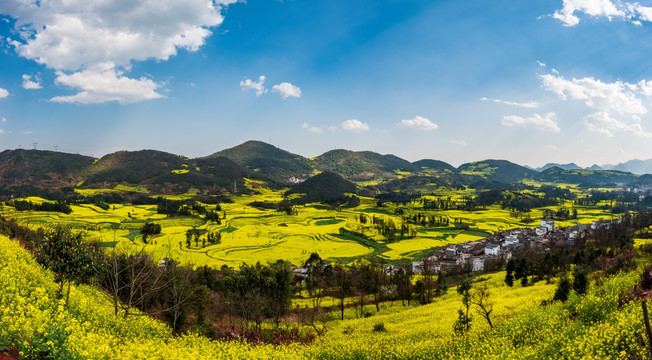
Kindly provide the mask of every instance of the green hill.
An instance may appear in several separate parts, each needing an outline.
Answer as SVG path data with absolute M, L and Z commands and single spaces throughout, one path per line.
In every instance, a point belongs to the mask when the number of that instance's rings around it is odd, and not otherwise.
M 315 158 L 314 163 L 315 168 L 321 171 L 329 171 L 337 173 L 350 180 L 368 180 L 383 177 L 397 177 L 396 171 L 417 172 L 420 168 L 405 160 L 393 155 L 383 155 L 369 151 L 362 151 L 358 152 L 340 149 L 327 152 Z
M 293 154 L 269 144 L 258 141 L 248 141 L 240 145 L 217 152 L 204 158 L 208 159 L 216 157 L 225 157 L 247 168 L 257 172 L 267 177 L 280 184 L 286 184 L 288 179 L 292 177 L 303 178 L 307 178 L 312 172 L 309 160 L 299 155 Z
M 0 153 L 0 195 L 33 196 L 46 196 L 52 198 L 64 197 L 66 193 L 71 193 L 74 186 L 83 179 L 82 174 L 84 169 L 93 163 L 94 158 L 86 156 L 49 151 L 16 149 L 18 150 L 7 150 Z
M 228 159 L 223 157 L 218 157 L 195 160 L 172 154 L 153 150 L 132 151 L 122 151 L 106 155 L 86 170 L 87 178 L 83 185 L 86 188 L 93 188 L 112 187 L 116 184 L 139 185 L 144 185 L 153 192 L 172 193 L 184 192 L 191 188 L 216 191 L 220 187 L 232 188 L 234 180 L 241 189 L 244 184 L 243 177 L 260 178 L 260 176 Z
M 626 172 L 611 170 L 581 170 L 577 169 L 573 170 L 564 170 L 558 167 L 552 167 L 540 173 L 536 178 L 541 181 L 590 185 L 598 185 L 622 183 L 628 183 L 636 180 L 639 176 Z
M 535 178 L 538 172 L 505 160 L 494 160 L 491 159 L 487 160 L 463 164 L 457 169 L 461 174 L 481 177 L 488 180 L 492 180 L 509 183 L 516 182 L 525 179 Z
M 343 197 L 345 193 L 356 193 L 356 185 L 335 173 L 329 172 L 324 172 L 307 179 L 301 183 L 294 185 L 291 189 L 286 192 L 286 195 L 297 193 L 306 194 L 302 199 L 302 202 L 329 202 Z
M 443 161 L 437 160 L 427 159 L 423 159 L 418 161 L 413 162 L 412 164 L 420 168 L 424 168 L 434 170 L 448 170 L 456 173 L 457 169 L 451 165 Z

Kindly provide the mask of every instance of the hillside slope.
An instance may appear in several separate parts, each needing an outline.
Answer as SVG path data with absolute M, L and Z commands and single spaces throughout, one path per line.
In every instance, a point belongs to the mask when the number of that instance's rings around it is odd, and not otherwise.
M 217 152 L 202 159 L 208 159 L 218 157 L 225 157 L 237 163 L 238 164 L 265 176 L 280 184 L 286 184 L 288 179 L 292 177 L 303 178 L 307 178 L 313 172 L 309 160 L 299 155 L 293 154 L 269 144 L 259 141 L 248 141 L 237 146 Z
M 514 163 L 504 160 L 496 160 L 490 159 L 481 161 L 463 164 L 457 169 L 461 174 L 475 176 L 479 176 L 485 179 L 508 183 L 516 182 L 525 179 L 531 179 L 538 175 L 537 171 L 529 169 Z
M 473 314 L 470 333 L 465 336 L 455 336 L 452 330 L 462 298 L 452 289 L 429 305 L 413 307 L 385 304 L 380 313 L 370 312 L 370 316 L 358 319 L 353 317 L 353 309 L 347 310 L 347 321 L 330 321 L 324 336 L 311 344 L 269 345 L 250 345 L 245 342 L 212 341 L 196 335 L 171 336 L 169 328 L 157 321 L 145 316 L 130 317 L 114 316 L 107 298 L 89 286 L 73 287 L 68 311 L 56 297 L 57 287 L 50 272 L 42 269 L 27 252 L 15 242 L 0 234 L 0 318 L 0 348 L 9 347 L 20 351 L 26 358 L 119 359 L 342 359 L 362 358 L 403 359 L 547 359 L 552 358 L 649 359 L 646 349 L 640 304 L 636 301 L 619 305 L 619 298 L 639 280 L 637 272 L 621 273 L 601 279 L 601 285 L 593 285 L 588 294 L 580 297 L 573 292 L 567 302 L 540 306 L 541 301 L 552 296 L 555 287 L 542 281 L 526 287 L 504 285 L 505 272 L 501 272 L 478 279 L 472 286 L 488 285 L 496 323 L 492 330 L 478 314 Z M 374 331 L 381 323 L 383 331 Z
M 358 152 L 340 149 L 336 149 L 325 153 L 315 158 L 313 163 L 315 168 L 321 171 L 330 171 L 341 175 L 350 180 L 367 180 L 385 177 L 397 177 L 396 171 L 417 172 L 420 168 L 405 160 L 393 155 L 383 155 L 369 151 L 362 151 Z

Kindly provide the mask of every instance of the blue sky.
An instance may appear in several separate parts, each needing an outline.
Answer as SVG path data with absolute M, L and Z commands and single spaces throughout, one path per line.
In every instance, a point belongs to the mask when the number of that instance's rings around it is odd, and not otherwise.
M 191 157 L 207 155 L 250 139 L 265 141 L 309 158 L 335 148 L 391 153 L 413 161 L 425 158 L 439 159 L 455 164 L 495 157 L 537 167 L 548 162 L 574 162 L 585 166 L 652 157 L 652 1 L 569 0 L 539 1 L 476 0 L 462 1 L 262 1 L 159 0 L 150 2 L 66 0 L 11 0 L 0 2 L 0 149 L 33 147 L 99 156 L 118 150 L 157 149 Z

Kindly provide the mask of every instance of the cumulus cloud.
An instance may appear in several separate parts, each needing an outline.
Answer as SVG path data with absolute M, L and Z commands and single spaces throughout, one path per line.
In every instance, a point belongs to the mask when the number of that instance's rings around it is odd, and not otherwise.
M 5 98 L 9 95 L 9 93 L 6 89 L 0 88 L 0 99 Z
M 281 95 L 283 99 L 285 99 L 289 97 L 297 97 L 297 98 L 301 97 L 301 90 L 299 87 L 292 84 L 288 82 L 282 82 L 282 83 L 274 85 L 272 88 L 273 91 L 277 92 Z
M 159 94 L 151 95 L 157 87 L 152 87 L 153 80 L 145 78 L 128 78 L 123 72 L 130 71 L 132 62 L 152 59 L 163 61 L 177 54 L 178 50 L 197 51 L 204 43 L 206 38 L 211 35 L 210 28 L 220 25 L 224 21 L 220 11 L 233 0 L 208 1 L 204 0 L 110 1 L 62 0 L 0 1 L 0 13 L 14 17 L 18 39 L 7 39 L 19 55 L 57 71 L 57 81 L 64 84 L 81 72 L 83 76 L 101 76 L 112 88 L 94 92 L 87 87 L 73 87 L 80 92 L 73 96 L 54 97 L 54 101 L 93 103 L 126 100 L 121 103 L 127 103 L 163 97 Z M 130 86 L 123 89 L 125 82 Z
M 51 99 L 52 102 L 67 103 L 95 104 L 110 101 L 116 101 L 123 105 L 150 99 L 162 98 L 164 96 L 154 91 L 161 85 L 148 78 L 142 77 L 139 79 L 134 79 L 124 76 L 113 68 L 103 71 L 86 70 L 70 74 L 66 74 L 62 72 L 57 72 L 57 77 L 55 83 L 62 86 L 78 89 L 80 91 L 74 95 L 66 96 L 56 96 Z
M 42 87 L 39 78 L 36 76 L 34 76 L 34 80 L 32 80 L 32 76 L 27 74 L 23 74 L 22 76 L 23 82 L 23 87 L 24 89 L 33 90 L 41 89 Z
M 652 82 L 642 82 L 638 84 L 632 84 L 620 81 L 610 83 L 606 83 L 592 77 L 568 80 L 561 76 L 557 76 L 549 74 L 540 75 L 543 88 L 556 94 L 563 100 L 571 99 L 584 100 L 587 106 L 594 109 L 604 111 L 616 111 L 621 114 L 643 114 L 647 113 L 647 109 L 643 105 L 639 95 L 652 95 Z
M 404 127 L 411 128 L 424 131 L 428 131 L 437 130 L 439 126 L 435 123 L 432 122 L 428 119 L 424 117 L 420 116 L 416 116 L 412 119 L 406 120 L 402 120 L 399 124 L 399 126 Z
M 254 90 L 257 97 L 269 91 L 264 87 L 264 82 L 266 78 L 266 77 L 262 75 L 258 77 L 258 81 L 254 81 L 248 78 L 240 82 L 240 86 L 244 92 L 244 90 Z
M 2 123 L 7 122 L 7 119 L 4 117 L 2 117 L 0 120 L 0 122 L 4 122 Z
M 527 127 L 531 126 L 554 132 L 561 132 L 556 121 L 556 115 L 553 111 L 542 115 L 534 113 L 531 117 L 524 117 L 513 115 L 507 116 L 503 116 L 502 122 L 501 122 L 503 126 L 520 126 Z
M 343 122 L 341 124 L 342 129 L 346 131 L 358 132 L 362 132 L 367 131 L 370 129 L 368 124 L 360 121 L 356 119 L 351 119 Z
M 589 131 L 603 134 L 609 137 L 613 137 L 615 132 L 624 132 L 631 133 L 635 135 L 648 138 L 652 137 L 652 133 L 645 131 L 640 123 L 637 122 L 632 124 L 628 124 L 620 120 L 615 119 L 605 112 L 598 112 L 584 117 L 584 123 Z
M 611 21 L 614 18 L 624 19 L 640 26 L 642 21 L 648 22 L 652 22 L 652 7 L 644 6 L 636 2 L 604 0 L 563 0 L 563 7 L 552 14 L 552 17 L 562 22 L 564 26 L 574 26 L 580 23 L 580 18 L 576 15 L 583 13 L 595 18 L 601 17 L 605 17 Z
M 580 20 L 575 14 L 577 12 L 581 12 L 594 17 L 604 16 L 610 19 L 613 17 L 624 17 L 625 13 L 609 0 L 563 0 L 563 8 L 557 11 L 556 10 L 552 17 L 563 22 L 565 26 L 573 26 L 578 24 Z

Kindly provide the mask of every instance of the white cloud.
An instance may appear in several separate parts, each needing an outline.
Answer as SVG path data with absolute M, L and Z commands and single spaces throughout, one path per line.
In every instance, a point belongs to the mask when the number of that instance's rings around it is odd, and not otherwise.
M 625 12 L 617 7 L 616 5 L 609 0 L 563 0 L 563 8 L 557 11 L 551 16 L 563 22 L 565 26 L 574 26 L 578 24 L 580 20 L 575 14 L 577 12 L 581 12 L 594 17 L 598 17 L 603 16 L 609 18 L 610 21 L 612 17 L 625 17 Z
M 463 146 L 467 146 L 468 145 L 466 141 L 462 140 L 450 140 L 450 143 L 457 145 Z
M 0 129 L 0 134 L 4 134 L 6 132 L 2 129 Z
M 515 126 L 515 125 L 527 127 L 532 126 L 537 127 L 554 132 L 561 132 L 556 121 L 556 114 L 553 112 L 549 112 L 542 116 L 538 114 L 534 114 L 530 117 L 526 118 L 519 116 L 513 115 L 507 116 L 503 116 L 502 122 L 501 122 L 503 126 Z
M 243 81 L 240 82 L 240 86 L 244 92 L 245 89 L 246 90 L 255 90 L 256 97 L 268 92 L 268 90 L 264 87 L 264 82 L 266 78 L 266 77 L 262 75 L 258 77 L 258 81 L 254 81 L 248 78 Z
M 0 99 L 5 98 L 9 95 L 9 93 L 6 89 L 0 88 Z
M 439 126 L 435 123 L 432 122 L 428 119 L 421 116 L 416 116 L 412 119 L 406 120 L 402 120 L 398 126 L 411 128 L 424 131 L 428 131 L 437 130 Z
M 530 101 L 523 103 L 509 101 L 498 99 L 494 99 L 493 102 L 496 103 L 500 103 L 508 105 L 526 108 L 538 108 L 541 104 L 535 101 Z
M 22 76 L 23 82 L 23 88 L 25 89 L 32 90 L 41 89 L 42 87 L 39 78 L 36 76 L 34 76 L 34 81 L 32 81 L 32 76 L 27 74 L 23 74 Z
M 613 137 L 614 132 L 626 132 L 634 134 L 638 136 L 650 138 L 652 137 L 652 133 L 645 131 L 642 127 L 640 123 L 628 124 L 622 121 L 612 118 L 607 112 L 599 112 L 589 115 L 584 118 L 584 122 L 589 131 L 603 134 L 609 137 Z
M 138 101 L 162 97 L 154 92 L 153 81 L 146 79 L 130 79 L 122 74 L 131 69 L 132 62 L 153 59 L 163 61 L 177 54 L 178 50 L 197 51 L 204 43 L 206 38 L 211 35 L 210 28 L 220 25 L 224 19 L 220 11 L 233 0 L 208 1 L 204 0 L 108 1 L 66 0 L 25 0 L 0 2 L 0 13 L 9 15 L 16 20 L 15 27 L 20 39 L 7 39 L 15 48 L 18 54 L 57 71 L 57 81 L 63 83 L 80 71 L 86 76 L 91 73 L 118 74 L 106 84 L 114 87 L 100 92 L 91 92 L 88 87 L 77 87 L 81 91 L 77 95 L 52 98 L 55 102 L 64 99 L 68 102 L 97 103 L 125 99 Z M 142 93 L 134 94 L 134 89 L 142 89 Z M 130 86 L 121 88 L 127 81 Z
M 299 87 L 292 84 L 288 82 L 282 82 L 282 83 L 274 85 L 272 88 L 273 91 L 277 92 L 281 95 L 283 99 L 285 99 L 289 97 L 297 97 L 297 98 L 301 97 L 301 90 Z
M 323 128 L 322 127 L 318 127 L 310 126 L 310 125 L 306 123 L 302 123 L 302 128 L 312 133 L 321 133 L 323 132 Z
M 637 95 L 652 95 L 652 83 L 643 81 L 638 84 L 632 84 L 620 81 L 610 83 L 606 83 L 591 77 L 578 79 L 567 80 L 560 76 L 555 76 L 550 74 L 540 75 L 543 88 L 558 95 L 561 99 L 566 100 L 569 98 L 580 100 L 585 100 L 585 104 L 591 108 L 603 111 L 616 111 L 621 114 L 627 113 L 632 114 L 643 114 L 647 113 L 647 108 L 643 105 L 641 100 Z
M 352 119 L 342 122 L 341 125 L 342 129 L 346 131 L 361 132 L 367 131 L 370 129 L 368 124 L 367 124 L 356 119 Z
M 546 145 L 545 148 L 552 151 L 556 151 L 560 149 L 555 145 L 551 144 L 548 145 Z
M 3 123 L 7 122 L 7 119 L 4 117 L 3 116 L 0 120 L 0 122 L 4 122 Z
M 29 135 L 33 134 L 33 132 L 29 130 L 25 131 L 22 131 L 21 134 L 25 135 Z
M 643 6 L 636 2 L 604 0 L 564 0 L 562 9 L 555 11 L 552 17 L 561 21 L 566 26 L 576 26 L 581 20 L 575 13 L 583 13 L 593 17 L 607 17 L 610 21 L 614 18 L 624 19 L 638 26 L 642 26 L 642 21 L 648 22 L 652 22 L 652 7 Z
M 104 71 L 85 70 L 80 72 L 75 72 L 71 74 L 66 74 L 62 72 L 57 72 L 56 84 L 80 90 L 77 94 L 68 96 L 56 96 L 51 99 L 52 102 L 69 103 L 95 104 L 110 101 L 116 101 L 123 105 L 150 99 L 155 99 L 165 97 L 155 91 L 161 85 L 148 78 L 132 79 L 113 69 L 109 69 Z
M 541 67 L 546 67 L 546 64 L 542 62 L 537 60 L 537 64 Z

